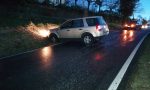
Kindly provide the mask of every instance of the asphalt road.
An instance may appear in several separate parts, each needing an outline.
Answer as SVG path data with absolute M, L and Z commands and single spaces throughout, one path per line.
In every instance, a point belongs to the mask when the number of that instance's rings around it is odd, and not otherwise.
M 52 46 L 45 47 L 40 49 L 33 52 L 28 53 L 8 58 L 2 59 L 0 61 L 0 90 L 106 90 L 109 86 L 126 60 L 135 47 L 145 34 L 149 32 L 149 30 L 136 31 L 130 30 L 132 31 L 111 31 L 110 34 L 102 39 L 97 43 L 90 47 L 85 47 L 82 43 L 78 42 L 72 42 L 64 43 L 60 45 Z

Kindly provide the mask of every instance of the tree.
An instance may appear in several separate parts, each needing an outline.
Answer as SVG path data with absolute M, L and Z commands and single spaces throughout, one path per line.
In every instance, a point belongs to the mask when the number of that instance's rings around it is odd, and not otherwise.
M 110 13 L 111 13 L 116 10 L 117 10 L 117 7 L 119 7 L 119 1 L 118 0 L 113 3 L 110 3 L 108 6 Z
M 94 8 L 97 8 L 98 5 L 95 3 L 93 3 L 92 6 L 92 11 L 94 12 L 98 11 Z
M 43 0 L 45 1 L 41 4 L 48 6 L 51 4 L 53 6 L 54 6 L 54 2 L 53 2 L 49 0 Z
M 88 4 L 88 12 L 90 9 L 90 4 L 95 1 L 93 0 L 87 0 Z
M 1 0 L 0 6 L 2 6 L 6 8 L 12 8 L 10 9 L 15 8 L 19 6 L 23 6 L 29 3 L 35 3 L 35 0 Z
M 144 25 L 148 23 L 148 21 L 147 20 L 143 18 L 142 20 L 142 24 L 144 24 Z
M 120 4 L 119 11 L 123 19 L 124 20 L 125 20 L 130 16 L 132 15 L 136 8 L 136 6 L 139 1 L 140 0 L 120 0 Z
M 77 6 L 77 1 L 79 0 L 75 0 L 75 6 Z
M 95 2 L 99 7 L 99 13 L 101 11 L 101 7 L 102 7 L 103 0 L 96 0 Z
M 61 7 L 62 3 L 62 0 L 60 0 L 60 3 L 59 3 Z

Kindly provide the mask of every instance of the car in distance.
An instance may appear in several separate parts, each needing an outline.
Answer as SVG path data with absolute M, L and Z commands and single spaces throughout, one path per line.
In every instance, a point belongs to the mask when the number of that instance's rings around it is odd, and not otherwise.
M 148 28 L 150 28 L 150 19 L 147 24 Z
M 142 25 L 137 23 L 137 21 L 128 21 L 130 22 L 126 22 L 123 26 L 123 29 L 128 30 L 140 30 L 142 27 Z
M 148 24 L 144 24 L 140 27 L 143 29 L 147 29 L 148 28 Z
M 49 37 L 50 41 L 55 43 L 57 41 L 60 39 L 66 39 L 71 40 L 78 39 L 82 40 L 85 45 L 90 45 L 94 43 L 97 39 L 101 37 L 109 34 L 109 30 L 108 26 L 102 16 L 93 16 L 91 17 L 87 17 L 72 19 L 66 21 L 59 27 L 50 31 L 50 33 L 51 33 Z

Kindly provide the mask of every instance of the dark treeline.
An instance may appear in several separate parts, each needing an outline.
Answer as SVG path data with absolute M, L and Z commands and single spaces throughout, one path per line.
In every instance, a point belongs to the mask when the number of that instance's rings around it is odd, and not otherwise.
M 1 0 L 0 6 L 2 6 L 6 8 L 9 8 L 22 7 L 28 4 L 37 4 L 50 6 L 52 5 L 56 7 L 56 8 L 59 7 L 73 8 L 75 11 L 75 9 L 82 10 L 86 10 L 89 14 L 90 16 L 90 13 L 95 13 L 97 15 L 102 15 L 106 17 L 111 20 L 111 19 L 113 20 L 115 19 L 111 18 L 112 17 L 116 18 L 120 17 L 122 20 L 126 20 L 127 19 L 133 14 L 136 9 L 137 3 L 138 5 L 139 0 L 65 0 L 65 3 L 61 4 L 62 0 L 55 0 L 57 1 L 57 5 L 54 5 L 56 4 L 50 1 L 52 0 L 45 0 L 41 3 L 38 3 L 39 0 Z M 87 2 L 87 5 L 85 5 L 85 2 Z M 80 1 L 80 5 L 79 3 Z
M 120 3 L 119 12 L 124 20 L 125 19 L 126 19 L 133 14 L 136 9 L 136 7 L 138 4 L 139 0 L 120 0 Z

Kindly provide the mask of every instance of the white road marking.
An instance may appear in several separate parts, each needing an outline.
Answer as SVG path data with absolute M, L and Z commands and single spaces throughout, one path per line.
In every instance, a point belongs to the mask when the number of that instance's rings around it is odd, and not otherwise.
M 138 44 L 134 49 L 126 61 L 117 75 L 109 87 L 108 90 L 117 90 L 117 89 L 123 78 L 123 77 L 125 74 L 129 66 L 137 51 L 141 45 L 144 40 L 150 33 L 147 34 L 142 38 Z
M 20 53 L 8 56 L 0 58 L 0 60 L 12 57 L 20 55 L 31 52 L 33 52 L 42 48 L 38 48 L 33 50 L 32 50 Z M 56 46 L 64 43 L 60 43 L 51 45 L 50 46 Z M 48 47 L 49 47 L 49 46 L 45 46 Z

